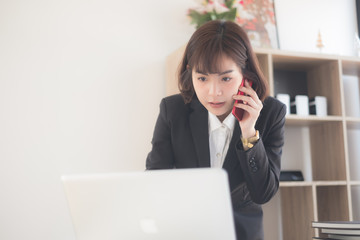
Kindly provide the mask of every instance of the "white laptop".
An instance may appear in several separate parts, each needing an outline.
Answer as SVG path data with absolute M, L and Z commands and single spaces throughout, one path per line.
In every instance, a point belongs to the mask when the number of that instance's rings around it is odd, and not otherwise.
M 189 240 L 217 240 L 221 239 L 236 240 L 227 174 L 223 169 L 205 169 L 167 170 L 159 170 L 139 172 L 64 176 L 62 178 L 75 230 L 76 240 Z

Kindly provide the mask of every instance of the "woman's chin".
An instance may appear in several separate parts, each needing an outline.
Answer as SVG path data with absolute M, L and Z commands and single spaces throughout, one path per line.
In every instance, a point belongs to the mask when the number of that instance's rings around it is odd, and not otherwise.
M 231 112 L 231 110 L 216 111 L 212 110 L 213 111 L 209 111 L 214 115 L 218 117 L 218 120 L 219 118 L 222 122 Z

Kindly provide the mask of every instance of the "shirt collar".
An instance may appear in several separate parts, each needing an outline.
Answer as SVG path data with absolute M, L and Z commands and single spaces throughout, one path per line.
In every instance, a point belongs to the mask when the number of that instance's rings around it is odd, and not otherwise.
M 232 113 L 231 113 L 226 117 L 222 123 L 220 121 L 217 117 L 217 116 L 209 112 L 208 111 L 208 116 L 209 132 L 211 132 L 219 128 L 223 125 L 225 125 L 230 131 L 232 133 L 234 129 L 236 120 Z

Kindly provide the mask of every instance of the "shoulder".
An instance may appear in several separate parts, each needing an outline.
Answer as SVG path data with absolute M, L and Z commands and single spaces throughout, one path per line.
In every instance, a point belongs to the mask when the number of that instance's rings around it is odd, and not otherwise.
M 263 108 L 260 114 L 260 121 L 264 123 L 270 120 L 272 122 L 276 122 L 281 121 L 285 119 L 286 111 L 286 105 L 281 102 L 275 98 L 269 96 L 264 100 L 263 104 Z
M 173 95 L 163 98 L 160 104 L 160 111 L 161 113 L 166 115 L 166 118 L 174 118 L 178 117 L 187 113 L 189 108 L 189 104 L 185 104 L 183 97 L 179 94 L 175 94 L 177 95 Z
M 286 112 L 286 108 L 285 104 L 284 104 L 275 98 L 269 96 L 264 100 L 263 107 L 263 111 L 270 112 L 284 112 L 284 115 Z
M 184 109 L 188 107 L 188 104 L 185 104 L 183 97 L 179 94 L 175 94 L 175 95 L 168 96 L 162 99 L 161 104 L 161 106 L 166 107 L 166 109 L 170 111 L 171 109 L 173 110 L 177 109 L 179 110 Z
M 167 105 L 171 105 L 182 106 L 186 105 L 183 98 L 180 94 L 176 94 L 174 95 L 168 96 L 162 99 L 162 102 Z

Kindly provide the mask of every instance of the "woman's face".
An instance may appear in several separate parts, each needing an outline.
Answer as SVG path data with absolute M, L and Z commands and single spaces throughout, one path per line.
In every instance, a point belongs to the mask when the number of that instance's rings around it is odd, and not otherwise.
M 192 79 L 194 88 L 197 96 L 202 105 L 210 112 L 217 116 L 222 122 L 231 111 L 233 107 L 234 101 L 232 96 L 236 94 L 241 83 L 243 76 L 240 69 L 232 59 L 225 56 L 220 59 L 219 65 L 220 73 L 211 73 L 213 74 L 197 72 L 195 68 L 192 69 Z

